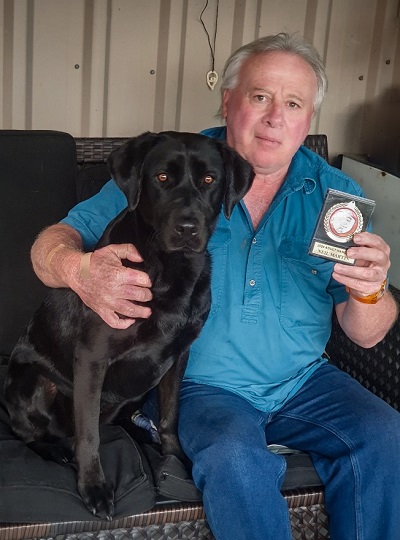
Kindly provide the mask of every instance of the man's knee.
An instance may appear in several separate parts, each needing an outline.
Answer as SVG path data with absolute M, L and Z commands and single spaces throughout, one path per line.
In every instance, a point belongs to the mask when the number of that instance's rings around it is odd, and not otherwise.
M 373 408 L 359 420 L 360 424 L 359 434 L 360 438 L 359 443 L 364 450 L 366 458 L 364 463 L 379 468 L 382 474 L 385 469 L 396 474 L 395 470 L 399 473 L 400 467 L 398 457 L 400 453 L 400 413 L 382 401 L 377 407 Z
M 220 487 L 224 485 L 229 486 L 229 489 L 246 489 L 247 483 L 254 484 L 254 478 L 264 478 L 268 484 L 268 477 L 272 484 L 279 485 L 279 478 L 283 477 L 286 469 L 286 462 L 283 457 L 269 452 L 266 447 L 254 447 L 245 439 L 239 436 L 235 439 L 222 437 L 205 448 L 192 457 L 193 465 L 193 476 L 199 488 L 204 490 L 204 485 L 210 480 L 219 483 Z

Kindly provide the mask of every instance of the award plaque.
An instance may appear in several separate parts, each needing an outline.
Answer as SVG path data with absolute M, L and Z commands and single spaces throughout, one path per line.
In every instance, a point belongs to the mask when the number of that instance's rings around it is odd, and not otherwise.
M 355 259 L 348 258 L 346 252 L 349 247 L 355 245 L 352 239 L 355 234 L 366 230 L 375 206 L 375 201 L 346 193 L 332 189 L 328 189 L 318 219 L 317 223 L 309 249 L 309 254 L 350 265 L 354 265 Z

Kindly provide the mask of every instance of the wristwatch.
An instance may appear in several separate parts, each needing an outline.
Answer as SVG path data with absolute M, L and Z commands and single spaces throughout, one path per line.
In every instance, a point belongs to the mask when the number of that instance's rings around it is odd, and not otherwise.
M 366 296 L 358 296 L 352 293 L 348 287 L 346 287 L 346 291 L 348 292 L 350 296 L 359 302 L 367 304 L 376 304 L 383 296 L 388 287 L 388 282 L 387 277 L 382 283 L 380 289 L 376 292 Z

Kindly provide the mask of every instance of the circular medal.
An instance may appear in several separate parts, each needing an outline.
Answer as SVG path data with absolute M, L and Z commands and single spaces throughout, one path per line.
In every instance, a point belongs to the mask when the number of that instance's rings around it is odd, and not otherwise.
M 326 234 L 332 239 L 338 242 L 345 243 L 349 241 L 354 235 L 362 230 L 363 222 L 362 212 L 360 211 L 353 200 L 347 203 L 340 203 L 333 206 L 326 213 L 324 220 L 324 226 Z

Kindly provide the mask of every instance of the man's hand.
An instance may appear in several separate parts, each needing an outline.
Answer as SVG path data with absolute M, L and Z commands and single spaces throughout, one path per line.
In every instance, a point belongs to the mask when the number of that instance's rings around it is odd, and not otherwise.
M 113 328 L 124 329 L 132 325 L 137 318 L 148 318 L 151 314 L 150 308 L 140 304 L 150 301 L 152 297 L 150 289 L 151 285 L 149 275 L 139 270 L 125 267 L 122 263 L 124 259 L 134 262 L 142 262 L 142 258 L 134 246 L 130 244 L 119 244 L 117 245 L 110 245 L 95 251 L 91 256 L 88 271 L 88 276 L 83 279 L 81 273 L 75 275 L 71 287 L 80 297 L 84 303 L 94 311 L 108 324 Z
M 33 267 L 38 277 L 49 287 L 68 287 L 75 291 L 85 304 L 98 314 L 103 320 L 113 328 L 124 329 L 133 324 L 137 318 L 146 318 L 150 316 L 151 312 L 150 308 L 140 304 L 150 301 L 152 297 L 150 280 L 147 274 L 139 270 L 124 267 L 122 261 L 126 259 L 132 262 L 142 262 L 142 258 L 135 247 L 130 244 L 110 245 L 96 251 L 89 257 L 83 253 L 82 241 L 78 232 L 68 225 L 60 223 L 50 226 L 39 235 L 32 246 L 31 254 Z M 82 267 L 82 257 L 84 257 L 85 268 Z
M 339 263 L 335 264 L 332 276 L 339 282 L 348 287 L 351 294 L 348 301 L 336 305 L 336 312 L 340 325 L 349 338 L 359 345 L 365 348 L 371 347 L 383 339 L 397 317 L 397 305 L 390 293 L 386 292 L 376 304 L 367 304 L 361 302 L 354 297 L 368 296 L 378 292 L 386 278 L 390 263 L 390 248 L 381 237 L 371 233 L 364 232 L 354 236 L 355 247 L 347 249 L 348 257 L 356 259 L 355 266 L 344 265 Z
M 360 296 L 366 296 L 377 292 L 386 278 L 390 264 L 390 248 L 381 237 L 375 234 L 364 232 L 354 236 L 354 242 L 357 246 L 347 249 L 347 256 L 356 260 L 355 266 L 351 266 L 338 263 L 334 265 L 333 278 L 349 288 L 353 294 Z

